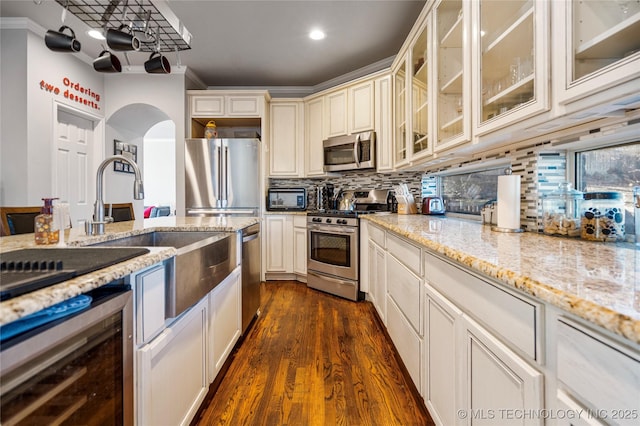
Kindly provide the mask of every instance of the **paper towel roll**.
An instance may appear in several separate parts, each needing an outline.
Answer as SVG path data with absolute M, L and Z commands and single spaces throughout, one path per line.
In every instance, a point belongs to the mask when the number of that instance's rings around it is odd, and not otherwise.
M 520 189 L 521 175 L 503 175 L 498 177 L 497 200 L 497 227 L 505 230 L 510 229 L 515 230 L 520 228 Z

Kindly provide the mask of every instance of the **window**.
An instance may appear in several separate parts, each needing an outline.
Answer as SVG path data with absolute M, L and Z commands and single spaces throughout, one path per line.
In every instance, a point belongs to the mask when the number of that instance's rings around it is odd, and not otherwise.
M 625 206 L 625 231 L 627 235 L 635 234 L 634 228 L 633 203 L 632 196 L 633 186 L 640 186 L 640 141 L 627 144 L 612 146 L 575 153 L 576 189 L 585 192 L 617 191 L 623 194 Z
M 442 187 L 442 194 L 447 212 L 451 212 L 476 215 L 480 216 L 482 207 L 488 202 L 496 200 L 497 194 L 497 186 L 498 176 L 503 175 L 506 167 L 502 167 L 470 172 L 461 174 L 447 175 L 441 177 Z

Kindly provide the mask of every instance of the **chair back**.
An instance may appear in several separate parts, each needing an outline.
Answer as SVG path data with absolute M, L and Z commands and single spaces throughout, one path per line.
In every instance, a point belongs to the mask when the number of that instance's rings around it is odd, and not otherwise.
M 29 233 L 33 233 L 34 229 L 35 217 L 41 213 L 42 207 L 38 206 L 39 207 L 0 207 L 0 220 L 2 225 L 1 228 L 2 235 L 15 235 Z
M 135 220 L 134 210 L 133 207 L 133 203 L 115 203 L 111 204 L 105 204 L 105 216 L 108 216 L 111 207 L 111 216 L 115 222 L 128 221 Z

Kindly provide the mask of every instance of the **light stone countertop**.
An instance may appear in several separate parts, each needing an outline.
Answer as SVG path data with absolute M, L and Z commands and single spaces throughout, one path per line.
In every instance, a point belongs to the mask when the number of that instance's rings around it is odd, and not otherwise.
M 150 253 L 140 256 L 94 272 L 5 301 L 0 303 L 0 326 L 25 316 L 101 286 L 176 255 L 176 249 L 171 247 L 150 247 Z M 83 231 L 77 228 L 66 230 L 65 241 L 69 247 L 85 246 L 104 241 L 157 231 L 194 231 L 217 232 L 235 232 L 261 221 L 256 217 L 183 217 L 170 216 L 149 219 L 115 223 L 106 225 L 105 235 L 95 236 L 86 236 Z M 0 238 L 0 253 L 27 248 L 57 248 L 57 245 L 39 246 L 34 243 L 34 233 Z
M 435 252 L 496 280 L 508 286 L 513 287 L 635 342 L 640 344 L 640 250 L 630 243 L 601 243 L 572 239 L 558 238 L 529 232 L 521 233 L 503 233 L 491 231 L 490 226 L 467 220 L 437 216 L 381 214 L 363 216 L 364 219 L 407 238 Z

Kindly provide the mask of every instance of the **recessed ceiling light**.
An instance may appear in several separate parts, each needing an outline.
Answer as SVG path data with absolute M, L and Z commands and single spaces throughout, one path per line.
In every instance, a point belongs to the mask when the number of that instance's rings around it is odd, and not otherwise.
M 105 40 L 105 37 L 102 31 L 94 29 L 92 29 L 86 32 L 91 37 L 98 40 Z
M 322 31 L 318 29 L 314 29 L 309 33 L 309 37 L 314 40 L 320 40 L 325 38 L 325 33 Z

